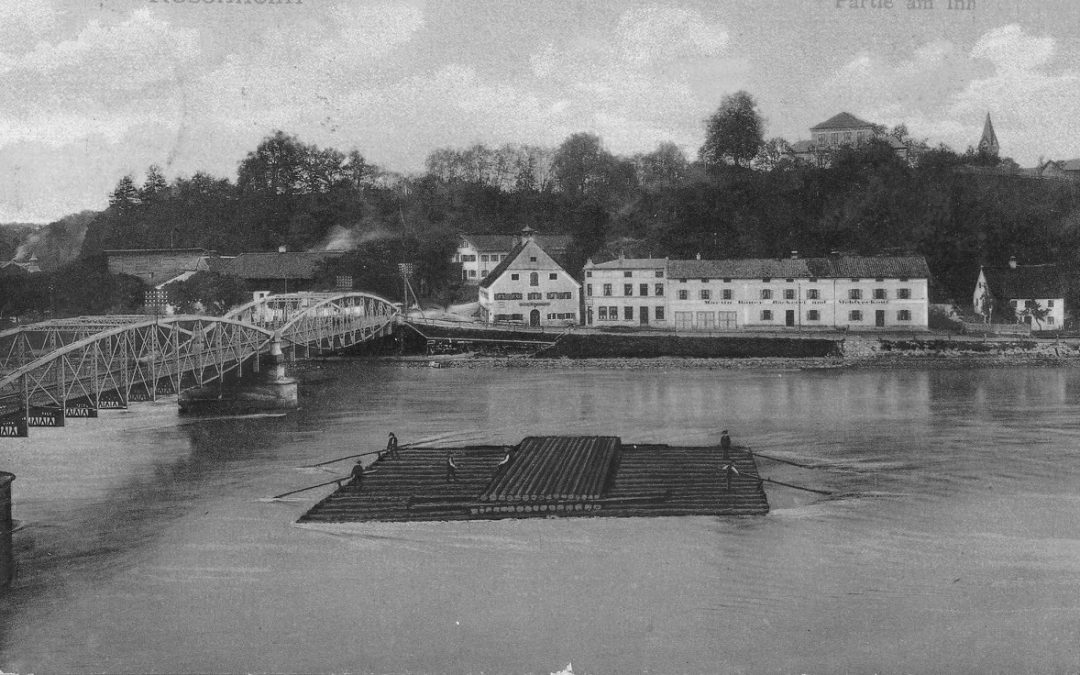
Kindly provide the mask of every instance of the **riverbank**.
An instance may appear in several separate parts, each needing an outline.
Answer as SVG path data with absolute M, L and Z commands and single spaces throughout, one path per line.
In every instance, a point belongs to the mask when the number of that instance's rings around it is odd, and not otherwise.
M 621 357 L 572 359 L 567 357 L 555 358 L 538 358 L 526 356 L 485 356 L 472 354 L 440 356 L 384 357 L 378 359 L 407 368 L 466 368 L 582 369 L 640 370 L 673 369 L 718 370 L 773 370 L 782 371 L 805 370 L 839 370 L 870 369 L 893 370 L 912 368 L 1011 368 L 1080 367 L 1080 357 L 1013 354 L 922 354 L 886 353 L 877 355 L 849 358 L 839 357 L 785 358 L 781 357 L 759 358 L 716 358 L 666 357 L 645 358 Z
M 581 334 L 560 336 L 553 346 L 514 354 L 495 351 L 477 341 L 460 343 L 461 352 L 385 358 L 408 367 L 496 368 L 708 369 L 824 370 L 833 369 L 898 369 L 912 367 L 960 368 L 975 367 L 1054 367 L 1080 364 L 1080 342 L 1075 340 L 976 338 L 939 333 L 928 333 L 924 335 L 904 335 L 842 334 L 804 338 L 755 335 L 712 337 L 700 336 Z

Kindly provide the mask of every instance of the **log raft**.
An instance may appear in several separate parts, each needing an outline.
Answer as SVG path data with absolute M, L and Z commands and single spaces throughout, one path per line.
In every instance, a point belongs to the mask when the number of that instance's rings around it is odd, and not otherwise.
M 488 445 L 457 448 L 411 447 L 400 450 L 397 458 L 381 455 L 370 467 L 361 487 L 345 484 L 304 514 L 299 522 L 428 521 L 544 517 L 606 516 L 757 515 L 768 513 L 768 503 L 752 452 L 740 447 L 732 448 L 729 462 L 737 468 L 729 490 L 719 447 L 681 447 L 658 444 L 623 444 L 617 436 L 548 436 L 524 438 L 517 446 Z M 456 481 L 446 481 L 446 452 L 452 452 L 458 468 Z M 498 465 L 509 451 L 512 460 L 504 467 Z

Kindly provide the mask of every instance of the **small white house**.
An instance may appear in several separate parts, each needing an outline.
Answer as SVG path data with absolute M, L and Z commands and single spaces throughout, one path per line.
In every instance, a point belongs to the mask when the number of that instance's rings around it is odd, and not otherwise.
M 525 228 L 519 242 L 482 281 L 478 290 L 481 318 L 485 323 L 508 322 L 521 323 L 536 327 L 573 325 L 580 322 L 580 284 L 543 250 L 533 237 L 531 229 Z
M 1058 267 L 1052 264 L 1018 265 L 1015 257 L 1011 257 L 1006 267 L 981 267 L 973 295 L 973 310 L 991 322 L 1004 315 L 1013 315 L 1018 322 L 1026 323 L 1036 330 L 1054 330 L 1062 328 L 1065 320 L 1065 297 L 1067 285 Z M 1002 311 L 1007 306 L 1011 311 Z

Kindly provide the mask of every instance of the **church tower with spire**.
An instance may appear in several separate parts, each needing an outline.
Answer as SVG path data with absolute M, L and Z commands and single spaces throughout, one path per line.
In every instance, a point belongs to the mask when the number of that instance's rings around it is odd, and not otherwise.
M 999 144 L 991 121 L 990 114 L 987 113 L 981 138 L 978 145 L 978 150 L 980 154 L 997 156 L 999 152 Z

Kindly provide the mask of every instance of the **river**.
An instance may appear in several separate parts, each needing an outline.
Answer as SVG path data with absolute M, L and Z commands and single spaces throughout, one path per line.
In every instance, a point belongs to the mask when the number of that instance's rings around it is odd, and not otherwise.
M 14 472 L 18 580 L 0 602 L 0 670 L 7 672 L 187 673 L 192 672 L 549 673 L 573 663 L 574 673 L 1060 673 L 1080 671 L 1080 369 L 918 369 L 878 371 L 413 368 L 355 359 L 307 367 L 302 371 L 301 410 L 280 418 L 197 420 L 178 417 L 174 400 L 142 404 L 56 429 L 31 429 L 31 438 L 0 440 L 0 468 Z M 759 460 L 762 475 L 835 493 L 829 498 L 771 485 L 771 514 L 752 518 L 565 519 L 477 522 L 300 526 L 295 520 L 331 488 L 321 488 L 275 503 L 264 498 L 339 475 L 299 466 L 382 446 L 390 429 L 402 439 L 448 446 L 517 441 L 529 434 L 617 434 L 626 441 L 714 444 L 725 427 L 738 443 L 815 469 Z

